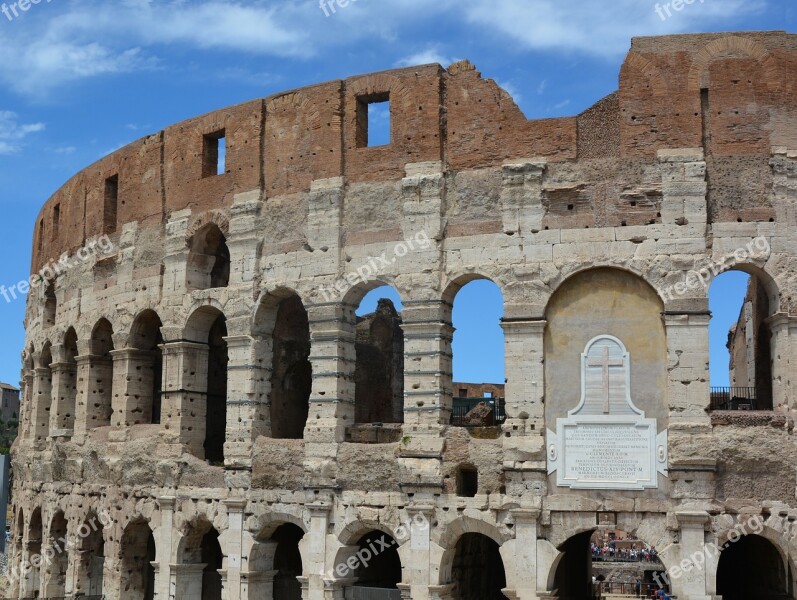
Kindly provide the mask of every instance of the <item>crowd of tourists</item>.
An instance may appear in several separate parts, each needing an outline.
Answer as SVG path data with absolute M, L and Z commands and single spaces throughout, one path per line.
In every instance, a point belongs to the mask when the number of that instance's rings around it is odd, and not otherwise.
M 649 562 L 656 562 L 659 560 L 655 548 L 637 548 L 634 544 L 629 548 L 617 548 L 615 543 L 609 542 L 602 545 L 591 543 L 591 551 L 593 560 L 612 561 Z

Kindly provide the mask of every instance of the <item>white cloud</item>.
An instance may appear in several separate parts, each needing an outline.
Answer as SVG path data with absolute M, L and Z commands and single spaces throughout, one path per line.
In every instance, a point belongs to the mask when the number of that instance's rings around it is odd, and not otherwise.
M 547 87 L 547 79 L 541 81 L 539 85 L 538 84 L 537 93 L 538 95 L 542 95 L 545 91 Z
M 519 91 L 511 82 L 505 81 L 496 81 L 497 84 L 512 97 L 516 104 L 520 104 L 522 99 L 522 95 Z
M 759 11 L 766 5 L 766 0 L 715 0 L 683 6 L 683 10 L 663 21 L 655 12 L 655 2 L 635 0 L 615 0 L 611 2 L 576 0 L 565 2 L 550 0 L 492 0 L 488 2 L 472 2 L 467 4 L 464 10 L 471 25 L 486 27 L 503 36 L 508 36 L 521 44 L 523 48 L 533 50 L 565 50 L 606 57 L 617 57 L 628 51 L 631 37 L 645 35 L 659 35 L 700 29 Z
M 396 62 L 396 66 L 401 67 L 431 64 L 437 63 L 441 65 L 445 68 L 458 60 L 443 55 L 436 47 L 431 47 L 405 57 Z
M 66 84 L 103 75 L 128 73 L 144 69 L 169 68 L 167 49 L 236 53 L 240 55 L 305 60 L 323 53 L 362 51 L 365 44 L 411 40 L 420 19 L 427 22 L 444 21 L 462 31 L 463 38 L 493 36 L 507 49 L 572 52 L 615 59 L 628 49 L 631 37 L 708 29 L 721 24 L 733 24 L 764 7 L 768 0 L 714 0 L 688 5 L 664 22 L 655 14 L 655 1 L 615 0 L 611 3 L 585 0 L 472 0 L 464 4 L 454 0 L 358 0 L 327 18 L 315 0 L 228 0 L 73 0 L 68 3 L 43 5 L 4 29 L 0 45 L 0 83 L 28 96 L 44 96 Z M 445 65 L 455 61 L 434 44 L 425 47 L 417 40 L 418 49 L 397 61 L 398 65 L 438 62 Z M 233 59 L 227 68 L 237 68 Z
M 0 111 L 0 155 L 5 155 L 14 154 L 19 151 L 24 140 L 31 134 L 43 131 L 45 127 L 44 123 L 20 124 L 18 121 L 18 115 L 11 111 Z

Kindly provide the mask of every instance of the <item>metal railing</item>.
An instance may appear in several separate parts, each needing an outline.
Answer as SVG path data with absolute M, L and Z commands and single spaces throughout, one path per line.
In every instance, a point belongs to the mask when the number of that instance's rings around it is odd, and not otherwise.
M 476 426 L 467 423 L 464 417 L 481 403 L 487 404 L 492 409 L 490 417 L 487 424 L 489 426 L 501 425 L 505 420 L 505 398 L 473 398 L 455 397 L 453 400 L 453 409 L 451 419 L 451 425 L 459 427 L 472 427 Z
M 630 596 L 644 598 L 653 598 L 656 592 L 660 587 L 656 584 L 643 583 L 638 594 L 635 583 L 607 582 L 601 582 L 595 585 L 599 590 L 598 597 L 600 598 L 609 595 L 613 595 Z M 669 597 L 675 599 L 674 595 Z
M 756 388 L 752 387 L 711 387 L 711 410 L 757 410 L 757 395 Z

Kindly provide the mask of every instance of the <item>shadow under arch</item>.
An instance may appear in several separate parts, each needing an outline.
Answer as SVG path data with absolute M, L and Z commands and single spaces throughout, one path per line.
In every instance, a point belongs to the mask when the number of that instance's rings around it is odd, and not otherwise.
M 497 526 L 475 518 L 466 516 L 462 516 L 445 525 L 439 536 L 434 536 L 436 542 L 443 550 L 438 571 L 438 585 L 445 585 L 451 582 L 453 575 L 453 570 L 457 549 L 457 544 L 462 537 L 469 534 L 477 534 L 487 538 L 496 544 L 499 548 L 513 537 L 503 532 Z

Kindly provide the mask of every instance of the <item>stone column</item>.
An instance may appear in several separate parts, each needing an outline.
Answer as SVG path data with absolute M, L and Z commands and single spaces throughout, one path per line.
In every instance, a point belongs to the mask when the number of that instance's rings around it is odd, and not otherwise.
M 172 212 L 166 224 L 166 236 L 164 254 L 163 295 L 180 294 L 186 292 L 186 283 L 187 265 L 189 252 L 186 246 L 186 241 L 185 237 L 188 230 L 188 225 L 191 214 L 190 208 L 179 211 Z
M 237 600 L 247 598 L 242 589 L 242 575 L 241 571 L 243 566 L 242 555 L 244 511 L 247 503 L 245 499 L 233 498 L 224 501 L 228 516 L 228 528 L 221 534 L 219 542 L 226 551 L 225 566 L 225 579 L 224 588 L 226 592 L 225 600 Z
M 404 591 L 402 591 L 402 598 L 412 598 L 416 600 L 429 600 L 429 586 L 431 578 L 430 568 L 431 560 L 431 524 L 434 518 L 435 508 L 431 505 L 416 505 L 406 507 L 409 520 L 409 552 L 404 555 Z
M 23 439 L 29 439 L 31 434 L 31 419 L 33 407 L 33 391 L 35 375 L 35 370 L 31 369 L 24 372 L 24 385 L 21 405 L 19 415 L 19 425 L 20 437 Z
M 354 423 L 354 401 L 355 395 L 354 372 L 356 360 L 355 352 L 354 307 L 340 302 L 307 305 L 311 338 L 312 389 L 309 411 L 311 416 L 305 428 L 305 487 L 332 488 L 337 487 L 336 476 L 337 445 L 345 441 L 346 429 Z
M 545 468 L 544 411 L 544 334 L 547 323 L 541 316 L 529 316 L 525 307 L 511 304 L 506 306 L 502 327 L 505 335 L 506 389 L 506 420 L 503 425 L 504 467 L 516 470 L 538 469 Z M 542 316 L 542 307 L 538 312 Z
M 269 405 L 268 400 L 267 389 L 270 385 L 269 369 L 259 362 L 264 341 L 260 338 L 247 335 L 225 337 L 228 352 L 227 417 L 225 452 L 225 466 L 227 470 L 228 486 L 235 488 L 248 488 L 251 481 L 252 455 L 253 445 L 258 436 L 267 435 Z
M 503 163 L 503 182 L 501 192 L 501 198 L 503 229 L 504 233 L 511 235 L 521 234 L 526 235 L 541 231 L 545 208 L 542 203 L 542 185 L 547 166 L 547 159 L 532 159 L 524 161 Z
M 326 575 L 334 570 L 334 565 L 327 565 L 327 534 L 332 506 L 324 502 L 317 502 L 306 507 L 310 514 L 310 524 L 309 529 L 303 541 L 302 548 L 307 551 L 302 554 L 304 576 L 307 580 L 307 592 L 305 600 L 325 600 L 329 598 L 338 598 L 327 594 L 329 580 L 325 579 Z
M 793 329 L 797 330 L 797 319 L 794 319 L 783 313 L 778 313 L 768 319 L 767 323 L 771 333 L 771 350 L 772 368 L 771 379 L 772 389 L 772 404 L 773 408 L 789 409 L 794 400 L 790 393 L 792 386 L 790 385 L 792 376 L 791 372 L 792 356 L 791 350 L 792 340 L 790 336 Z
M 113 383 L 113 362 L 107 358 L 89 354 L 76 357 L 78 377 L 77 398 L 75 416 L 74 436 L 76 440 L 83 440 L 88 432 L 100 426 L 108 426 L 111 422 Z
M 202 598 L 202 574 L 207 564 L 171 564 L 170 591 L 169 600 L 176 600 L 197 599 Z
M 160 593 L 159 584 L 161 577 L 161 565 L 158 561 L 154 561 L 150 563 L 153 569 L 154 587 L 153 596 L 153 600 L 158 600 L 163 597 Z
M 273 570 L 269 571 L 241 571 L 241 594 L 240 598 L 243 600 L 260 600 L 273 598 L 273 593 L 274 579 L 278 571 Z
M 250 286 L 258 274 L 258 264 L 259 248 L 262 242 L 262 233 L 257 229 L 258 221 L 263 204 L 261 197 L 261 190 L 257 190 L 236 194 L 230 210 L 228 246 L 231 258 L 229 287 L 244 285 Z
M 50 417 L 50 437 L 56 438 L 63 437 L 71 437 L 74 429 L 76 406 L 76 391 L 77 365 L 72 362 L 60 360 L 50 365 L 52 376 L 52 394 L 53 402 Z M 63 346 L 53 346 L 53 354 L 63 359 L 64 351 Z
M 710 383 L 708 359 L 709 353 L 709 329 L 710 314 L 706 309 L 704 299 L 695 310 L 666 310 L 664 315 L 670 364 L 668 370 L 668 393 L 670 406 L 669 425 L 671 429 L 687 428 L 693 431 L 695 426 L 710 429 L 710 418 L 706 412 L 710 405 Z
M 709 513 L 699 511 L 693 512 L 679 512 L 675 514 L 680 530 L 680 539 L 679 548 L 681 561 L 692 561 L 694 556 L 703 554 L 702 566 L 706 564 L 705 547 L 705 534 L 706 528 L 710 521 Z M 705 568 L 694 568 L 687 571 L 682 571 L 682 576 L 677 578 L 673 577 L 670 583 L 673 595 L 689 600 L 713 600 L 706 594 L 707 588 L 707 577 Z
M 663 198 L 662 203 L 662 221 L 663 225 L 692 226 L 690 233 L 695 233 L 694 228 L 700 228 L 704 235 L 707 221 L 707 193 L 708 185 L 706 179 L 707 171 L 703 148 L 686 148 L 684 149 L 674 149 L 658 150 L 657 157 L 662 175 Z
M 326 579 L 322 582 L 324 583 L 323 594 L 322 596 L 315 596 L 311 595 L 306 598 L 303 596 L 303 600 L 332 600 L 346 600 L 345 592 L 345 588 L 355 583 L 357 579 Z
M 155 533 L 156 553 L 158 567 L 155 576 L 155 598 L 166 599 L 171 597 L 172 590 L 171 585 L 171 565 L 173 550 L 174 512 L 177 498 L 168 496 L 158 498 L 158 504 L 161 515 L 161 525 Z
M 155 374 L 153 370 L 154 360 L 152 352 L 130 348 L 125 348 L 118 350 L 111 351 L 112 359 L 112 369 L 114 384 L 113 407 L 113 415 L 111 423 L 114 429 L 123 430 L 138 424 L 150 424 L 152 420 L 152 413 L 154 401 L 153 390 Z
M 442 428 L 450 423 L 453 406 L 452 375 L 452 344 L 454 329 L 450 321 L 452 306 L 444 301 L 431 299 L 405 302 L 402 314 L 402 325 L 405 341 L 404 394 L 404 421 L 415 433 L 439 436 Z
M 32 437 L 35 443 L 38 444 L 45 442 L 49 434 L 50 415 L 52 391 L 51 387 L 52 381 L 51 371 L 49 367 L 36 367 L 33 383 L 33 409 L 31 413 L 31 429 Z
M 511 580 L 515 596 L 519 600 L 537 600 L 539 586 L 537 580 L 537 546 L 538 520 L 540 516 L 540 511 L 535 509 L 516 509 L 511 512 L 515 522 L 515 550 L 513 554 L 513 560 L 511 565 L 505 564 L 509 582 L 509 573 L 513 573 Z M 505 589 L 504 594 L 511 597 Z
M 162 345 L 164 364 L 163 401 L 163 425 L 161 435 L 167 443 L 186 445 L 191 453 L 200 459 L 204 458 L 204 446 L 206 427 L 208 357 L 209 348 L 207 344 L 179 341 L 181 342 L 168 342 Z
M 445 584 L 447 585 L 431 586 L 429 588 L 429 600 L 454 600 L 453 592 L 455 585 L 453 584 Z

